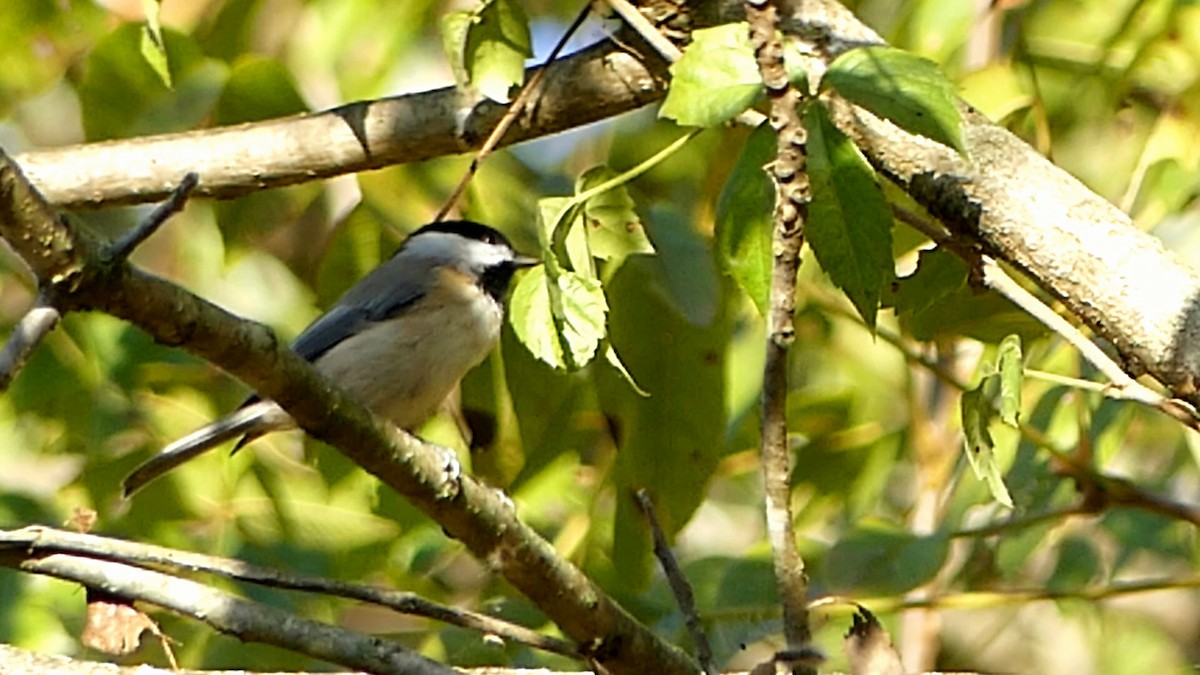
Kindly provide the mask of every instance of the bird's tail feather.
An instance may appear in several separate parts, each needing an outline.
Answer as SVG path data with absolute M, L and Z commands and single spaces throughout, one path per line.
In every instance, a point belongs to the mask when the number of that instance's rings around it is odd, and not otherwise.
M 171 443 L 159 453 L 135 469 L 123 482 L 124 497 L 128 498 L 147 484 L 176 467 L 239 436 L 246 437 L 238 447 L 264 433 L 287 426 L 286 421 L 291 421 L 277 405 L 270 401 L 257 401 L 225 416 Z

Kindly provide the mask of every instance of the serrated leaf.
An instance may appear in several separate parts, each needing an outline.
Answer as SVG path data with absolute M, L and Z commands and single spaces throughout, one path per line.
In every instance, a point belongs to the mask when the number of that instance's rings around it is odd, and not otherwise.
M 1016 335 L 1008 335 L 1000 344 L 997 357 L 997 368 L 999 376 L 999 407 L 1000 419 L 1009 426 L 1017 427 L 1021 404 L 1021 393 L 1024 371 L 1020 337 Z
M 848 100 L 884 118 L 909 131 L 949 146 L 965 157 L 967 153 L 962 130 L 962 120 L 958 110 L 956 89 L 934 62 L 903 50 L 880 46 L 869 46 L 850 50 L 835 59 L 824 76 L 821 86 L 831 88 Z
M 499 103 L 508 103 L 510 90 L 524 81 L 524 61 L 532 55 L 530 32 L 527 19 L 521 6 L 516 0 L 484 0 L 482 7 L 478 9 L 468 30 L 464 55 L 464 61 L 470 82 L 480 93 Z
M 776 135 L 768 123 L 763 123 L 750 135 L 740 156 L 724 186 L 718 201 L 715 228 L 716 244 L 721 261 L 737 283 L 752 299 L 761 314 L 766 315 L 772 264 L 772 235 L 775 188 L 764 167 L 776 154 Z
M 592 360 L 601 339 L 605 336 L 605 324 L 608 307 L 599 281 L 565 270 L 560 270 L 556 280 L 556 292 L 552 295 L 545 266 L 539 266 L 528 270 L 518 282 L 511 299 L 511 323 L 518 338 L 537 358 L 558 369 L 578 369 Z
M 142 56 L 161 81 L 168 89 L 172 88 L 172 79 L 160 21 L 160 0 L 143 0 L 142 5 L 146 20 L 140 43 L 140 49 Z
M 924 250 L 919 253 L 917 268 L 911 275 L 898 279 L 894 302 L 896 315 L 910 315 L 922 312 L 936 305 L 945 298 L 966 285 L 969 271 L 965 263 L 956 256 L 939 248 L 929 250 Z
M 966 455 L 975 475 L 987 485 L 994 499 L 1009 508 L 1013 508 L 1013 502 L 1002 477 L 996 457 L 994 440 L 988 428 L 996 413 L 992 398 L 986 394 L 986 389 L 999 387 L 999 375 L 993 373 L 984 377 L 979 386 L 962 394 L 960 404 Z
M 693 40 L 684 51 L 682 57 L 670 67 L 672 78 L 667 96 L 659 112 L 659 116 L 675 120 L 679 125 L 706 127 L 724 123 L 749 108 L 765 91 L 749 39 L 748 23 L 738 22 L 695 31 L 692 35 Z
M 583 214 L 590 251 L 595 256 L 603 260 L 619 259 L 634 253 L 653 253 L 654 249 L 634 208 L 634 202 L 624 184 L 589 198 L 584 204 Z M 575 191 L 578 194 L 612 179 L 618 174 L 607 166 L 597 166 L 585 172 L 577 179 Z
M 804 118 L 808 133 L 808 171 L 812 193 L 804 234 L 822 268 L 836 285 L 844 291 L 867 324 L 874 327 L 882 289 L 894 276 L 891 229 L 892 215 L 884 195 L 875 180 L 874 172 L 851 141 L 834 126 L 823 105 L 813 104 L 806 107 Z

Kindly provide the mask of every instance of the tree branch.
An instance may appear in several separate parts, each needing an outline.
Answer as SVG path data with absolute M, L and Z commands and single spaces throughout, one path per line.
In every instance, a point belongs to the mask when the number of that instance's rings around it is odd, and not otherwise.
M 144 601 L 204 622 L 221 632 L 246 640 L 267 643 L 333 663 L 345 665 L 370 672 L 412 675 L 455 675 L 455 670 L 410 651 L 395 643 L 303 618 L 279 609 L 242 599 L 196 582 L 125 564 L 59 553 L 46 555 L 32 554 L 13 548 L 0 549 L 0 564 L 24 571 L 56 577 L 128 599 Z
M 803 95 L 791 85 L 784 66 L 782 44 L 777 35 L 778 17 L 776 6 L 769 0 L 745 0 L 744 5 L 750 25 L 750 39 L 770 101 L 770 122 L 777 135 L 777 153 L 770 169 L 776 192 L 772 247 L 774 255 L 769 296 L 768 332 L 762 394 L 761 448 L 767 530 L 771 545 L 776 582 L 783 610 L 783 630 L 788 651 L 804 648 L 812 641 L 807 610 L 807 576 L 803 560 L 796 546 L 791 507 L 791 461 L 787 427 L 788 355 L 795 336 L 796 283 L 809 198 L 809 184 L 806 171 L 805 134 L 799 111 Z M 816 672 L 807 664 L 796 665 L 795 672 Z
M 240 561 L 123 540 L 38 526 L 32 526 L 13 531 L 0 530 L 0 551 L 14 550 L 40 555 L 62 553 L 138 566 L 203 572 L 268 587 L 317 593 L 375 604 L 402 613 L 431 619 L 492 635 L 508 641 L 578 659 L 578 650 L 569 642 L 540 634 L 530 629 L 493 617 L 432 602 L 415 594 L 337 581 L 320 577 L 285 572 Z
M 693 673 L 696 666 L 683 652 L 653 635 L 574 566 L 559 558 L 552 546 L 516 517 L 511 502 L 501 492 L 447 469 L 443 452 L 372 417 L 357 401 L 321 378 L 310 364 L 290 350 L 267 327 L 238 318 L 168 282 L 140 271 L 122 261 L 104 261 L 101 247 L 57 217 L 31 187 L 12 160 L 0 152 L 0 233 L 42 279 L 59 280 L 55 286 L 65 309 L 97 309 L 137 325 L 163 344 L 182 347 L 239 377 L 265 397 L 275 400 L 311 435 L 330 444 L 413 503 L 535 603 L 594 659 L 613 673 L 641 673 L 648 663 L 664 674 Z
M 67 208 L 87 208 L 154 201 L 164 198 L 187 171 L 199 174 L 198 196 L 232 197 L 263 189 L 475 150 L 504 114 L 506 107 L 485 100 L 469 111 L 460 110 L 460 99 L 453 86 L 432 91 L 348 104 L 326 111 L 227 127 L 96 143 L 21 154 L 15 159 L 48 201 Z M 515 124 L 498 144 L 503 146 L 556 133 L 632 110 L 660 99 L 665 92 L 665 64 L 654 55 L 644 56 L 606 41 L 552 63 L 530 98 L 536 103 L 523 108 Z

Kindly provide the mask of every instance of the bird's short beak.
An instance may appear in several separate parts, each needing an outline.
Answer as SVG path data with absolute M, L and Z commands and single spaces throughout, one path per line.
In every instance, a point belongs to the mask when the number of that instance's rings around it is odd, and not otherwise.
M 522 268 L 531 267 L 541 263 L 542 259 L 534 257 L 521 255 L 517 254 L 512 261 L 513 266 L 517 268 Z

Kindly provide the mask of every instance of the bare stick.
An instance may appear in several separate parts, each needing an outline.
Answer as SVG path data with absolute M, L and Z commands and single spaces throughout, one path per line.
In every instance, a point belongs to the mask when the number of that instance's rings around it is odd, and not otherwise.
M 805 136 L 798 109 L 802 94 L 791 85 L 784 67 L 782 46 L 778 36 L 778 17 L 776 7 L 768 0 L 747 0 L 743 3 L 750 26 L 750 38 L 771 104 L 770 121 L 777 134 L 777 153 L 772 169 L 776 190 L 775 218 L 773 240 L 774 261 L 772 273 L 762 400 L 761 447 L 767 529 L 772 549 L 776 581 L 783 609 L 783 628 L 788 650 L 799 650 L 812 642 L 806 605 L 807 579 L 804 563 L 796 547 L 790 507 L 790 461 L 786 420 L 788 381 L 788 354 L 794 338 L 795 287 L 809 195 L 804 148 Z M 815 672 L 810 666 L 797 663 L 794 672 Z
M 633 29 L 644 39 L 666 60 L 673 63 L 679 59 L 682 54 L 678 47 L 672 42 L 635 7 L 627 0 L 604 0 L 620 16 L 623 21 Z
M 638 489 L 634 495 L 638 505 L 646 518 L 652 533 L 654 544 L 654 552 L 659 561 L 680 609 L 684 616 L 687 627 L 695 645 L 697 659 L 706 675 L 716 675 L 717 671 L 709 643 L 696 609 L 694 595 L 690 586 L 671 550 L 657 517 L 653 504 L 647 492 L 643 489 Z
M 110 248 L 109 255 L 116 259 L 125 259 L 143 242 L 148 238 L 172 216 L 182 210 L 188 198 L 198 185 L 199 181 L 199 175 L 193 171 L 187 173 L 165 201 L 160 204 L 140 223 Z
M 240 639 L 271 644 L 329 662 L 377 673 L 404 673 L 408 675 L 453 675 L 457 671 L 412 652 L 394 643 L 299 617 L 279 609 L 242 599 L 195 582 L 124 564 L 63 554 L 53 554 L 46 556 L 28 555 L 9 549 L 0 556 L 0 563 L 21 570 L 76 582 L 90 588 L 97 588 L 121 597 L 147 602 L 204 622 L 221 632 L 235 635 Z
M 34 307 L 20 320 L 0 354 L 0 392 L 6 391 L 38 345 L 60 321 L 61 315 L 58 309 L 51 305 L 45 295 L 40 295 Z
M 591 5 L 586 3 L 576 18 L 560 38 L 558 42 L 547 57 L 542 67 L 534 71 L 491 132 L 479 150 L 461 179 L 434 218 L 435 222 L 442 220 L 456 203 L 477 171 L 480 164 L 495 148 L 521 112 L 535 91 L 539 89 L 548 67 L 555 60 L 570 38 L 578 29 L 591 11 Z
M 502 639 L 565 656 L 579 658 L 578 650 L 570 642 L 540 634 L 530 629 L 496 618 L 439 604 L 414 594 L 337 581 L 315 576 L 289 573 L 236 560 L 99 536 L 38 526 L 32 526 L 13 531 L 0 530 L 0 551 L 7 549 L 23 550 L 31 554 L 66 553 L 145 567 L 152 566 L 203 572 L 269 587 L 317 593 L 357 600 L 389 608 L 402 613 L 431 619 L 496 636 Z

